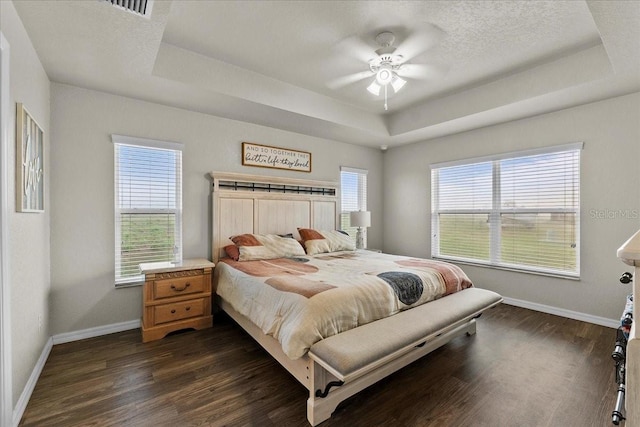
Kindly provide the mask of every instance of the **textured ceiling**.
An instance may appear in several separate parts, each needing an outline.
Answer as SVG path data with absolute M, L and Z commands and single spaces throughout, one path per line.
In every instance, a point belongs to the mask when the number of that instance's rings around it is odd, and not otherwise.
M 163 37 L 164 42 L 341 100 L 375 113 L 381 113 L 381 102 L 364 90 L 372 78 L 336 91 L 329 89 L 325 84 L 326 80 L 369 68 L 354 53 L 340 47 L 341 41 L 353 36 L 376 49 L 375 35 L 384 30 L 392 30 L 400 43 L 421 23 L 435 24 L 445 32 L 440 44 L 410 61 L 416 63 L 437 63 L 448 67 L 448 74 L 433 80 L 413 80 L 406 91 L 401 91 L 390 105 L 390 111 L 397 111 L 409 104 L 529 65 L 600 42 L 598 31 L 584 2 L 418 2 L 344 2 L 327 6 L 327 2 L 231 2 L 222 7 L 215 2 L 181 2 L 174 3 Z
M 640 2 L 618 1 L 299 1 L 154 1 L 150 18 L 142 18 L 95 0 L 13 1 L 48 74 L 52 80 L 306 134 L 370 146 L 402 144 L 453 133 L 640 90 Z M 409 62 L 429 64 L 445 72 L 427 79 L 410 79 L 403 90 L 389 98 L 389 111 L 384 112 L 382 97 L 375 97 L 365 90 L 372 77 L 335 90 L 328 87 L 327 82 L 344 75 L 368 70 L 362 53 L 376 49 L 375 35 L 384 30 L 394 31 L 397 46 L 427 24 L 441 29 L 442 39 Z

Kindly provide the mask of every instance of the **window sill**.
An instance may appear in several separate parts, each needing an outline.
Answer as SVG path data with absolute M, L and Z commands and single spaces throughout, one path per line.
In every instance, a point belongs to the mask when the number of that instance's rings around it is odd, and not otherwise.
M 459 264 L 493 269 L 527 274 L 550 277 L 576 281 L 580 281 L 581 279 L 579 275 L 573 275 L 550 272 L 532 270 L 496 265 L 486 264 L 463 259 L 434 256 L 431 258 L 438 260 Z
M 118 289 L 134 287 L 138 287 L 143 285 L 144 283 L 144 281 L 137 281 L 133 282 L 127 282 L 115 283 L 115 288 Z

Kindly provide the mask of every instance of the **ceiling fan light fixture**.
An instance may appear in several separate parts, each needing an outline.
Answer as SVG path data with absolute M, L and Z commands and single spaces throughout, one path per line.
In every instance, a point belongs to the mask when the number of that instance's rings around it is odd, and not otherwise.
M 393 88 L 395 93 L 399 92 L 404 86 L 406 84 L 406 80 L 401 78 L 397 75 L 394 75 L 393 79 L 391 81 L 391 85 Z
M 376 76 L 376 80 L 379 85 L 384 86 L 390 83 L 394 77 L 394 73 L 389 68 L 383 67 L 385 68 L 380 68 L 377 72 Z
M 375 79 L 367 88 L 367 90 L 371 93 L 376 96 L 379 96 L 381 87 L 376 81 Z
M 406 84 L 408 79 L 429 79 L 445 72 L 444 67 L 437 64 L 416 64 L 408 62 L 435 46 L 445 33 L 435 25 L 426 22 L 421 24 L 409 34 L 404 34 L 404 41 L 397 46 L 395 36 L 392 31 L 382 31 L 375 36 L 375 40 L 379 47 L 372 52 L 372 47 L 366 40 L 353 36 L 347 39 L 341 44 L 351 46 L 354 50 L 358 50 L 357 58 L 368 65 L 368 70 L 354 73 L 328 82 L 327 86 L 334 90 L 343 86 L 371 78 L 367 91 L 377 97 L 384 96 L 384 109 L 388 110 L 388 99 L 389 91 L 393 90 L 392 95 L 398 93 Z

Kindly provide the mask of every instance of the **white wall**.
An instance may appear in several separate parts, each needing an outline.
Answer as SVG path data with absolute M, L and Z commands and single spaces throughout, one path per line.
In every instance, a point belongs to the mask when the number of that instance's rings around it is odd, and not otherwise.
M 51 138 L 55 149 L 51 154 L 52 185 L 51 200 L 52 290 L 51 295 L 52 335 L 137 319 L 141 316 L 141 287 L 135 287 L 115 290 L 114 285 L 114 183 L 112 134 L 181 142 L 185 144 L 183 155 L 183 257 L 210 257 L 210 204 L 208 171 L 221 171 L 338 181 L 340 165 L 368 169 L 369 208 L 375 221 L 369 232 L 370 246 L 382 246 L 382 155 L 379 150 L 331 141 L 225 119 L 66 85 L 54 83 L 51 90 L 52 131 Z M 241 165 L 241 145 L 243 141 L 302 150 L 312 152 L 312 173 L 306 173 L 246 167 Z
M 581 164 L 581 281 L 574 281 L 480 267 L 462 266 L 476 285 L 496 291 L 507 297 L 611 319 L 619 318 L 630 287 L 619 285 L 618 278 L 628 267 L 616 259 L 616 250 L 631 234 L 640 228 L 640 93 L 628 95 L 539 116 L 391 149 L 384 156 L 384 249 L 388 252 L 424 257 L 431 256 L 430 191 L 430 164 L 440 162 L 579 141 L 584 141 Z
M 13 404 L 15 406 L 49 337 L 48 319 L 49 313 L 48 297 L 50 285 L 50 204 L 45 196 L 45 213 L 16 213 L 15 208 L 15 191 L 10 199 L 9 230 L 9 281 L 11 304 L 11 342 L 2 345 L 10 344 L 12 348 Z M 43 129 L 45 136 L 45 155 L 47 160 L 50 152 L 49 123 L 50 113 L 49 96 L 50 86 L 49 81 L 12 2 L 0 1 L 0 26 L 10 46 L 10 99 L 12 108 L 10 122 L 15 124 L 15 102 L 22 102 Z M 10 177 L 9 188 L 15 190 L 15 143 L 10 145 Z M 45 159 L 45 194 L 49 195 L 50 162 Z M 11 129 L 10 141 L 15 141 L 15 125 Z M 42 327 L 39 327 L 38 317 L 42 317 Z

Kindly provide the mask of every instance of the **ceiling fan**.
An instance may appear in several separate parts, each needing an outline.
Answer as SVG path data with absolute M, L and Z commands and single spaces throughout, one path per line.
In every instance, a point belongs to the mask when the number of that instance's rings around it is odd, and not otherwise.
M 408 63 L 411 59 L 435 46 L 443 38 L 444 32 L 436 26 L 431 24 L 424 24 L 412 33 L 401 43 L 396 47 L 394 45 L 396 38 L 392 31 L 382 31 L 376 35 L 375 40 L 379 47 L 376 51 L 368 44 L 360 38 L 354 37 L 349 38 L 340 43 L 341 48 L 368 65 L 368 69 L 363 71 L 336 78 L 326 83 L 329 88 L 335 90 L 370 77 L 375 77 L 366 89 L 377 97 L 383 89 L 385 100 L 384 109 L 388 110 L 387 98 L 389 86 L 395 94 L 402 89 L 407 82 L 404 78 L 415 79 L 429 79 L 439 77 L 446 73 L 447 68 L 441 64 L 418 64 Z

